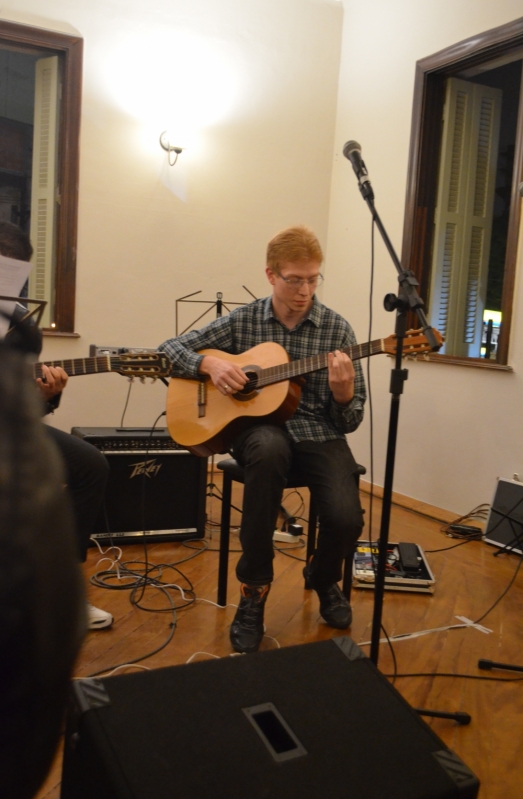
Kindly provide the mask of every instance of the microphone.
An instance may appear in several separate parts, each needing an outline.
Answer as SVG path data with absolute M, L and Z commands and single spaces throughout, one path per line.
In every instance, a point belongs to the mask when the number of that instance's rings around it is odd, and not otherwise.
M 374 200 L 374 195 L 366 167 L 361 155 L 361 146 L 357 141 L 350 140 L 343 146 L 343 154 L 351 163 L 354 171 L 358 180 L 360 190 L 364 198 Z

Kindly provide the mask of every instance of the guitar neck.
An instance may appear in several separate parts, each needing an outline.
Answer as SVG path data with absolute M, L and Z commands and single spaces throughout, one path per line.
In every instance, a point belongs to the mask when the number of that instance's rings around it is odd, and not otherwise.
M 52 361 L 43 363 L 36 363 L 34 366 L 34 378 L 42 378 L 42 366 L 45 365 L 49 367 L 60 367 L 70 376 L 104 373 L 116 371 L 116 366 L 120 359 L 118 358 L 113 359 L 109 355 L 93 357 Z M 111 363 L 114 359 L 115 363 Z
M 264 369 L 259 373 L 257 383 L 259 387 L 286 380 L 326 368 L 328 364 L 328 353 L 323 353 L 276 366 Z M 357 360 L 385 352 L 383 339 L 379 339 L 374 341 L 350 346 L 340 351 L 348 355 L 351 360 Z

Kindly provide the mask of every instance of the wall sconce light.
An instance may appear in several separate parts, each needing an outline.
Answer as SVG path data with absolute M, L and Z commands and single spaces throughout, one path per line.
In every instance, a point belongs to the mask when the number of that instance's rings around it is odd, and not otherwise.
M 184 148 L 177 146 L 172 145 L 169 139 L 169 135 L 168 131 L 164 131 L 161 135 L 159 140 L 162 148 L 167 151 L 168 155 L 169 165 L 173 166 L 175 165 L 179 155 Z

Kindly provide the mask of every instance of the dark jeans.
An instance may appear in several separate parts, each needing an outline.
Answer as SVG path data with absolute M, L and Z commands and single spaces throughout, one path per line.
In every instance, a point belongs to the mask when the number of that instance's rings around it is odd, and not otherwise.
M 104 455 L 91 444 L 77 437 L 45 424 L 45 429 L 58 447 L 65 465 L 67 484 L 73 504 L 79 556 L 81 562 L 85 561 L 90 536 L 94 531 L 94 527 L 97 516 L 104 499 L 105 490 L 109 474 L 109 465 Z
M 311 564 L 311 581 L 316 588 L 328 587 L 342 578 L 342 562 L 354 547 L 363 527 L 363 518 L 355 472 L 357 465 L 346 441 L 340 439 L 323 442 L 306 441 L 294 443 L 283 428 L 262 424 L 244 432 L 233 442 L 232 453 L 245 470 L 243 508 L 240 538 L 243 551 L 236 570 L 238 581 L 252 585 L 265 585 L 273 580 L 273 545 L 272 540 L 287 475 L 290 469 L 309 487 L 317 506 L 320 524 L 316 551 Z

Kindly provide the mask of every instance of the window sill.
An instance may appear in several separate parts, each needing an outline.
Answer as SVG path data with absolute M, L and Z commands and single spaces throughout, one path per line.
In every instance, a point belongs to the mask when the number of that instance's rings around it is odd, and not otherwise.
M 80 334 L 73 332 L 65 332 L 44 328 L 42 331 L 44 337 L 63 337 L 80 338 Z
M 457 356 L 445 355 L 440 355 L 436 353 L 431 353 L 427 355 L 409 358 L 408 354 L 405 357 L 411 360 L 426 361 L 451 365 L 471 367 L 494 370 L 494 371 L 513 372 L 513 366 L 500 364 L 494 361 L 480 358 L 469 358 Z

